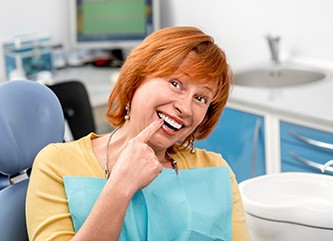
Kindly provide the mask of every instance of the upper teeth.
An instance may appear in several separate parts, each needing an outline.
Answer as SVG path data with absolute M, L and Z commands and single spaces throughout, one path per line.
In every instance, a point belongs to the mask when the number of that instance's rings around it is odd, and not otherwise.
M 176 129 L 180 129 L 182 126 L 183 125 L 179 123 L 165 115 L 161 113 L 158 113 L 159 117 L 161 118 L 171 126 Z

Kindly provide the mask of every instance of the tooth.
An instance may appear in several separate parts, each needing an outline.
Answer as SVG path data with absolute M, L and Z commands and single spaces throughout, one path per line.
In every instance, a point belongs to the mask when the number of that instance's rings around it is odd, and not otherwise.
M 182 125 L 178 123 L 172 119 L 162 113 L 158 112 L 158 116 L 163 119 L 165 119 L 163 120 L 172 126 L 177 129 L 180 129 Z

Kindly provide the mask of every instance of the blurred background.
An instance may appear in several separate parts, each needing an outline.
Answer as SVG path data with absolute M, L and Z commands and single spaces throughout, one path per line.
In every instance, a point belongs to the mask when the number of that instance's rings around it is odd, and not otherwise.
M 332 12 L 333 2 L 329 0 L 250 0 L 160 0 L 160 27 L 176 25 L 195 25 L 202 28 L 214 37 L 218 43 L 226 52 L 229 57 L 230 64 L 235 68 L 269 59 L 269 53 L 264 36 L 268 34 L 277 35 L 281 37 L 280 47 L 282 56 L 286 58 L 293 57 L 321 61 L 333 66 L 333 31 L 331 25 L 333 18 Z M 46 1 L 40 0 L 8 0 L 0 2 L 0 44 L 14 36 L 32 33 L 49 33 L 54 44 L 61 44 L 65 54 L 71 53 L 74 47 L 70 45 L 69 0 L 50 0 Z M 0 79 L 4 81 L 5 73 L 3 48 L 0 48 Z

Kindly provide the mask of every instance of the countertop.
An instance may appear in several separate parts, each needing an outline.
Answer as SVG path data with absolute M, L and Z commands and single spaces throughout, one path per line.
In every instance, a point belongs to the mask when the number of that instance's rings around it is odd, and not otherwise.
M 116 68 L 96 67 L 90 65 L 86 65 L 86 66 L 66 68 L 65 69 L 57 70 L 54 74 L 54 82 L 57 83 L 65 81 L 74 80 L 79 80 L 83 82 L 86 88 L 90 98 L 90 102 L 92 107 L 96 107 L 104 105 L 107 103 L 109 95 L 119 74 L 120 69 Z
M 333 128 L 333 71 L 328 68 L 319 68 L 327 75 L 324 79 L 317 82 L 292 87 L 282 88 L 259 88 L 234 85 L 231 94 L 230 98 L 228 103 L 237 103 L 237 104 L 261 109 L 269 112 L 286 115 L 290 115 L 299 118 L 304 118 L 328 125 Z

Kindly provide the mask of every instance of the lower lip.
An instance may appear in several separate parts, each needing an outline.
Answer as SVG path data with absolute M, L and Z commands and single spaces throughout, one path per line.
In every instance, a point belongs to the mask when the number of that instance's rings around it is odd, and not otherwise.
M 169 128 L 165 125 L 163 124 L 161 128 L 161 130 L 162 128 L 164 132 L 169 135 L 172 136 L 176 135 L 177 133 L 176 132 L 178 131 L 174 131 Z

